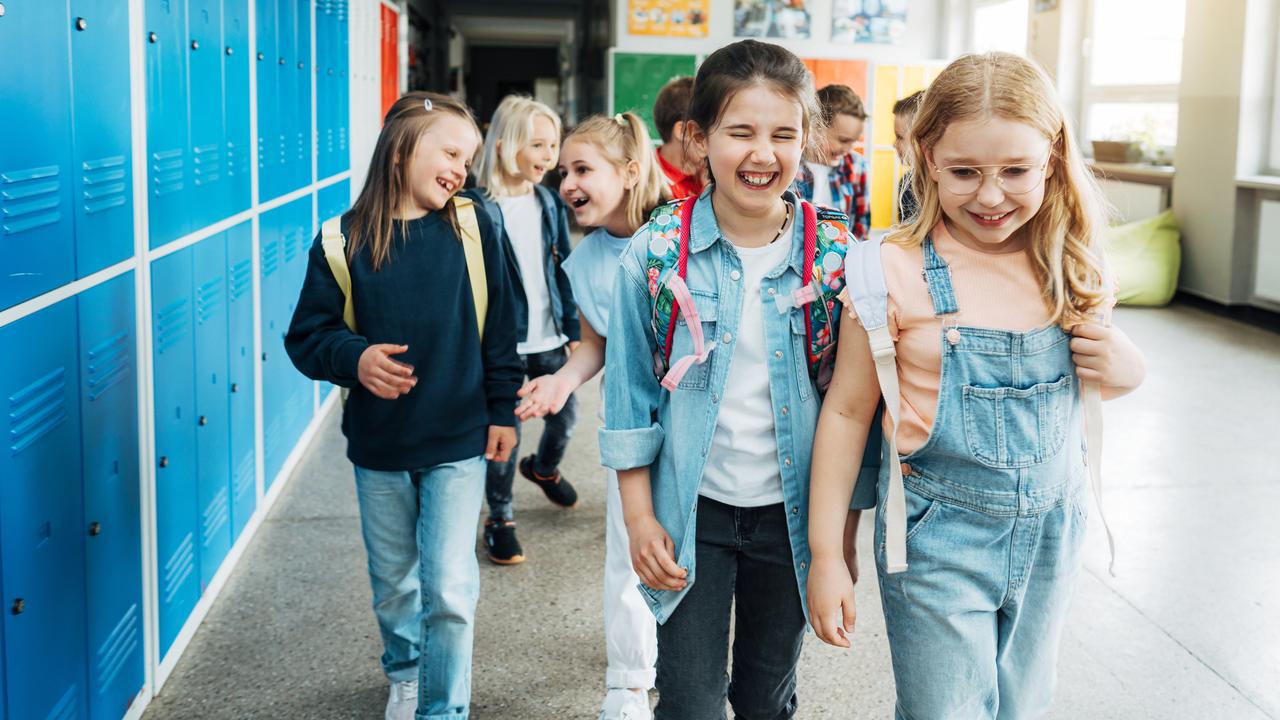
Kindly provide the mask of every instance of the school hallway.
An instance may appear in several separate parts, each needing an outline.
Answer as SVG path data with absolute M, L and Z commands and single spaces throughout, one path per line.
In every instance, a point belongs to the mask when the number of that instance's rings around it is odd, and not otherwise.
M 1108 576 L 1106 545 L 1095 508 L 1086 563 L 1062 646 L 1058 694 L 1051 718 L 1280 719 L 1280 537 L 1272 514 L 1280 502 L 1280 476 L 1272 456 L 1280 421 L 1280 335 L 1179 303 L 1161 310 L 1120 309 L 1116 319 L 1148 354 L 1149 378 L 1135 395 L 1106 405 L 1105 507 L 1118 541 L 1116 575 Z M 388 689 L 377 662 L 381 649 L 372 613 L 352 477 L 335 405 L 164 687 L 145 712 L 144 718 L 380 718 Z M 472 717 L 484 720 L 595 718 L 602 695 L 604 668 L 600 599 L 604 541 L 604 481 L 597 463 L 596 420 L 598 386 L 595 381 L 580 391 L 581 419 L 562 470 L 580 491 L 580 505 L 566 512 L 549 504 L 533 484 L 516 479 L 516 515 L 528 562 L 501 568 L 481 559 L 481 595 L 477 618 Z M 871 515 L 862 524 L 858 623 L 852 651 L 839 651 L 808 636 L 799 673 L 800 718 L 889 718 L 893 709 L 893 682 L 871 555 Z M 535 445 L 541 423 L 534 422 L 525 434 L 522 453 Z

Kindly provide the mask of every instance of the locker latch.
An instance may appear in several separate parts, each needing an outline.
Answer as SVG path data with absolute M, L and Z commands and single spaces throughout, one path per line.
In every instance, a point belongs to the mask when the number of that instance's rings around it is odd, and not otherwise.
M 208 421 L 206 416 L 200 416 L 198 420 L 198 425 L 201 426 L 206 426 Z
M 75 28 L 79 31 L 83 31 L 87 29 L 87 23 L 86 19 L 82 17 L 78 17 L 75 22 Z
M 95 521 L 90 524 L 88 530 L 88 534 L 91 536 L 97 536 L 101 534 L 101 524 Z
M 11 609 L 11 613 L 14 615 L 18 615 L 23 613 L 25 609 L 25 600 L 22 598 L 17 598 L 14 602 Z
M 168 466 L 169 462 L 167 456 L 162 456 L 159 460 L 159 467 L 164 468 Z

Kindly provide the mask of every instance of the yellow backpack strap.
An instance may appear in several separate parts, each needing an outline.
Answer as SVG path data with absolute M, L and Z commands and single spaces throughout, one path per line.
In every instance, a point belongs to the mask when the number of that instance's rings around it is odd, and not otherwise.
M 476 313 L 479 336 L 483 341 L 485 321 L 488 306 L 487 279 L 479 230 L 473 201 L 467 198 L 454 196 L 453 201 L 455 213 L 457 218 L 469 276 Z
M 355 319 L 351 288 L 351 279 L 345 251 L 345 238 L 341 231 L 341 216 L 335 216 L 325 221 L 322 225 L 322 248 L 332 273 L 344 296 L 343 320 L 350 330 L 355 331 Z

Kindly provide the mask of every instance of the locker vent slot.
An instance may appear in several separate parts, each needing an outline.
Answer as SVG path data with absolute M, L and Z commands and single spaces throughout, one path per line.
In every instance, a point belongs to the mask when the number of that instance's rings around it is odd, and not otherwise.
M 229 517 L 228 490 L 226 486 L 222 486 L 203 512 L 203 544 L 207 547 L 214 538 L 215 534 L 226 527 Z
M 247 259 L 233 265 L 231 272 L 230 293 L 230 300 L 235 301 L 251 291 L 252 287 L 252 264 L 251 260 Z
M 194 165 L 195 185 L 202 186 L 217 182 L 222 177 L 222 160 L 216 143 L 202 146 L 195 146 L 194 151 Z
M 298 239 L 300 232 L 298 228 L 292 228 L 287 231 L 283 246 L 284 254 L 286 263 L 292 263 L 298 254 L 300 246 Z
M 262 247 L 262 263 L 261 268 L 264 276 L 269 276 L 275 273 L 279 265 L 279 241 L 273 240 L 263 242 Z
M 54 165 L 34 168 L 0 172 L 0 215 L 3 219 L 4 234 L 10 235 L 59 222 L 61 218 L 59 191 L 61 187 L 59 168 Z
M 164 601 L 167 605 L 172 601 L 188 577 L 194 572 L 195 566 L 193 535 L 189 532 L 177 549 L 165 563 L 164 572 Z
M 139 609 L 137 604 L 133 604 L 126 611 L 110 634 L 97 650 L 97 683 L 100 695 L 106 695 L 110 689 L 111 684 L 139 645 L 140 640 L 139 623 Z
M 87 353 L 89 400 L 94 401 L 109 389 L 128 377 L 132 358 L 128 341 L 130 335 L 128 331 L 120 331 L 92 348 Z
M 67 420 L 65 368 L 58 368 L 18 391 L 8 398 L 9 437 L 11 454 L 16 455 L 34 444 Z
M 197 322 L 203 324 L 224 305 L 224 296 L 225 278 L 220 276 L 202 284 L 197 291 L 196 314 Z
M 153 160 L 152 171 L 153 195 L 162 196 L 183 190 L 185 186 L 184 181 L 185 162 L 183 149 L 179 148 L 153 153 Z
M 74 720 L 82 715 L 77 701 L 78 693 L 78 684 L 73 683 L 55 706 L 47 716 L 47 720 Z
M 251 494 L 256 490 L 255 483 L 255 477 L 254 456 L 253 452 L 245 452 L 235 468 L 235 498 L 238 502 L 247 495 Z
M 174 301 L 160 310 L 156 315 L 154 326 L 156 352 L 161 353 L 185 337 L 189 329 L 189 323 L 187 309 L 188 300 L 184 297 Z
M 92 214 L 123 205 L 127 202 L 126 189 L 127 167 L 123 156 L 114 156 L 83 162 L 84 206 L 86 213 Z

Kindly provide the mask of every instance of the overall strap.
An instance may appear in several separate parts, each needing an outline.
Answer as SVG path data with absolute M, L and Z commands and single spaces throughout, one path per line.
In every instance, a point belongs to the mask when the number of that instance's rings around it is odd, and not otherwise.
M 345 247 L 346 241 L 341 229 L 341 214 L 323 221 L 321 232 L 321 239 L 324 255 L 334 277 L 344 296 L 343 320 L 347 327 L 354 332 L 356 327 L 352 296 L 350 271 L 347 262 Z
M 954 294 L 949 267 L 945 261 L 937 254 L 931 237 L 926 236 L 922 246 L 924 258 L 924 266 L 922 274 L 927 284 L 929 293 L 933 304 L 935 316 L 940 316 L 957 313 L 958 309 Z
M 881 243 L 877 241 L 850 243 L 846 257 L 845 272 L 849 300 L 853 306 L 859 321 L 867 333 L 875 365 L 877 379 L 890 421 L 890 426 L 883 436 L 888 447 L 889 479 L 885 505 L 885 525 L 886 569 L 888 573 L 900 573 L 907 569 L 906 546 L 906 507 L 901 464 L 896 442 L 897 430 L 900 422 L 901 398 L 896 362 L 896 349 L 888 327 L 888 296 L 880 257 Z

